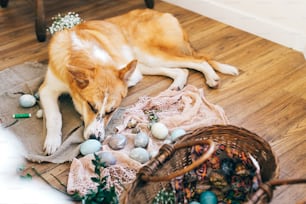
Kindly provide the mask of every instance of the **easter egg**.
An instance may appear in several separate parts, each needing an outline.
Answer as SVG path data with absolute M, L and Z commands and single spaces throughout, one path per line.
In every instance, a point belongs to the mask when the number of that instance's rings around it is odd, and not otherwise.
M 193 201 L 189 202 L 189 204 L 202 204 L 200 202 L 196 201 Z
M 35 92 L 37 93 L 34 93 L 34 96 L 38 101 L 40 98 L 39 92 Z
M 97 155 L 100 157 L 102 163 L 103 161 L 107 167 L 108 166 L 115 165 L 117 161 L 116 157 L 110 152 L 102 152 Z
M 159 151 L 157 150 L 153 150 L 149 152 L 149 157 L 152 158 L 156 157 L 158 155 Z
M 162 142 L 165 144 L 172 144 L 172 141 L 170 139 L 166 139 Z
M 130 158 L 131 158 L 141 163 L 142 164 L 147 163 L 145 162 L 149 161 L 149 155 L 148 151 L 143 148 L 139 147 L 132 149 L 130 153 L 129 154 Z
M 24 108 L 28 108 L 33 107 L 36 103 L 36 98 L 33 96 L 29 94 L 25 94 L 23 95 L 19 98 L 19 102 L 20 106 Z
M 135 147 L 141 147 L 145 148 L 148 144 L 149 142 L 149 138 L 147 134 L 143 132 L 141 132 L 137 134 L 134 139 L 134 143 Z
M 94 153 L 100 150 L 102 146 L 100 141 L 99 141 L 95 139 L 89 139 L 85 141 L 80 145 L 80 150 L 81 154 L 85 156 L 86 155 L 93 153 Z
M 226 158 L 222 160 L 221 163 L 221 168 L 222 170 L 227 176 L 232 175 L 235 169 L 235 164 L 233 160 L 231 159 Z
M 108 143 L 110 147 L 114 150 L 119 150 L 124 148 L 127 142 L 127 140 L 126 136 L 125 136 L 121 134 L 118 134 L 114 135 L 110 138 L 109 143 Z
M 158 139 L 162 139 L 161 140 L 166 138 L 168 135 L 168 128 L 162 123 L 156 122 L 158 123 L 153 123 L 151 127 L 151 131 L 153 136 Z
M 40 109 L 36 112 L 36 117 L 39 119 L 43 117 L 43 111 L 44 110 Z
M 173 130 L 171 134 L 171 141 L 173 142 L 177 141 L 180 137 L 186 134 L 186 131 L 184 129 L 180 128 Z
M 206 192 L 202 192 L 200 195 L 200 204 L 217 204 L 218 200 L 216 194 L 211 191 L 204 191 Z

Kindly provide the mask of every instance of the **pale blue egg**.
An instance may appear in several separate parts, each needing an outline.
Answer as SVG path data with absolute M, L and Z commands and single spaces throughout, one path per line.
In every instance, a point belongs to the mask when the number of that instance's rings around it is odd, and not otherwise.
M 149 161 L 150 157 L 148 151 L 145 149 L 140 147 L 136 147 L 138 148 L 135 148 L 131 150 L 129 155 L 130 157 L 131 158 L 141 163 L 142 164 L 147 163 L 145 162 Z
M 179 138 L 186 134 L 186 131 L 184 129 L 180 128 L 173 130 L 171 134 L 171 140 L 172 142 L 176 142 Z
M 189 204 L 202 204 L 200 202 L 196 201 L 193 201 L 189 202 Z
M 153 150 L 149 152 L 149 157 L 152 158 L 156 157 L 158 155 L 159 151 L 157 150 Z
M 143 132 L 141 132 L 137 134 L 134 139 L 134 143 L 135 147 L 141 147 L 145 148 L 148 144 L 149 142 L 149 138 L 147 134 Z
M 80 145 L 80 150 L 81 154 L 85 156 L 86 155 L 93 153 L 94 153 L 100 150 L 102 146 L 101 142 L 95 139 L 89 139 L 85 141 Z
M 102 152 L 97 155 L 100 157 L 101 161 L 105 163 L 107 167 L 108 166 L 115 165 L 117 161 L 116 157 L 110 152 Z
M 36 103 L 36 98 L 33 96 L 29 94 L 25 94 L 23 95 L 19 98 L 19 102 L 20 106 L 24 108 L 28 108 L 33 107 Z

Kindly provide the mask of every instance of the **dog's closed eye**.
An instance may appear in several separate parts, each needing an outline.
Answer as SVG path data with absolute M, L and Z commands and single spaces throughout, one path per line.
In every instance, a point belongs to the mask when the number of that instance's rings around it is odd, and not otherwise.
M 93 103 L 87 102 L 88 105 L 93 113 L 97 114 L 98 112 L 98 111 L 95 107 L 95 105 L 91 104 Z

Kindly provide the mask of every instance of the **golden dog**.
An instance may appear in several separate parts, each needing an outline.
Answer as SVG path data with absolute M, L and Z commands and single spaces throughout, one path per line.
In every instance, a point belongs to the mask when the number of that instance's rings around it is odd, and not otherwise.
M 237 75 L 239 70 L 231 66 L 214 61 L 198 53 L 192 48 L 187 35 L 173 15 L 152 10 L 135 10 L 123 15 L 99 21 L 86 21 L 68 30 L 58 32 L 52 37 L 49 47 L 49 61 L 48 70 L 44 82 L 39 90 L 42 105 L 44 109 L 46 120 L 47 133 L 44 145 L 45 154 L 53 154 L 61 144 L 61 133 L 62 123 L 61 116 L 57 102 L 59 96 L 64 93 L 70 94 L 76 109 L 83 117 L 85 127 L 84 134 L 85 139 L 91 138 L 104 139 L 105 115 L 116 109 L 127 94 L 129 87 L 134 85 L 141 80 L 142 75 L 162 75 L 172 78 L 173 82 L 169 88 L 174 89 L 180 89 L 184 87 L 187 81 L 188 73 L 188 68 L 200 71 L 205 75 L 207 86 L 212 87 L 217 87 L 219 83 L 219 78 L 214 69 L 226 74 Z

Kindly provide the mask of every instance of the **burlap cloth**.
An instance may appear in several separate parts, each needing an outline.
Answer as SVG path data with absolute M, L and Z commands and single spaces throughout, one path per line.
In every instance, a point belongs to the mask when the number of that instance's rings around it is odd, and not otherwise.
M 22 108 L 19 104 L 19 98 L 22 93 L 34 94 L 38 89 L 43 80 L 47 66 L 43 64 L 31 62 L 15 66 L 4 70 L 0 72 L 0 99 L 1 103 L 0 110 L 0 115 L 1 125 L 14 132 L 23 143 L 28 153 L 26 154 L 27 159 L 36 162 L 43 162 L 62 163 L 66 161 L 70 161 L 79 154 L 79 145 L 83 140 L 82 135 L 83 129 L 79 114 L 74 110 L 70 97 L 66 96 L 60 98 L 60 105 L 63 116 L 63 144 L 52 156 L 45 156 L 43 153 L 44 132 L 43 124 L 43 120 L 35 117 L 36 113 L 40 108 L 38 104 L 31 108 Z M 11 116 L 17 113 L 32 113 L 32 118 L 19 119 L 17 120 Z

